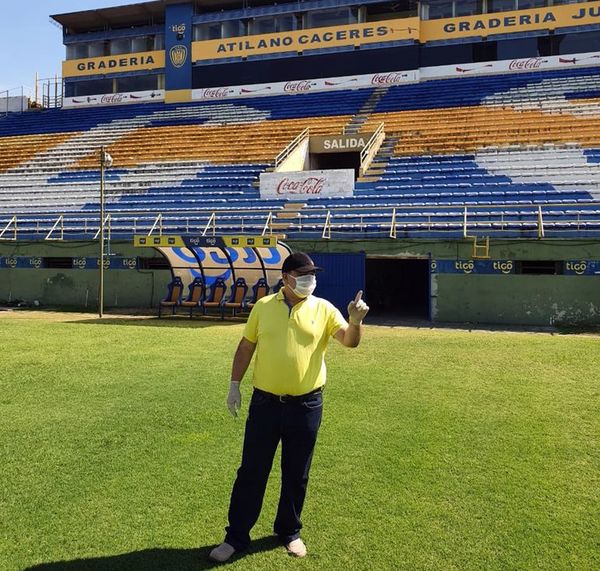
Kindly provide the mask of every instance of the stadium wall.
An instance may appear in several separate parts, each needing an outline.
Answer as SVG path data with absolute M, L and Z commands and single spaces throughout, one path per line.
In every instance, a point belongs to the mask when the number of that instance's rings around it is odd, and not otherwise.
M 97 304 L 98 282 L 98 270 L 68 267 L 62 268 L 41 268 L 37 269 L 29 263 L 29 267 L 0 268 L 0 300 L 5 301 L 23 300 L 31 305 L 36 299 L 43 306 L 94 310 Z M 160 299 L 164 298 L 167 285 L 172 277 L 169 269 L 142 270 L 137 265 L 123 269 L 108 269 L 105 273 L 105 307 L 132 308 L 147 308 L 156 307 Z M 98 242 L 41 243 L 37 242 L 17 242 L 12 244 L 0 243 L 0 257 L 4 261 L 8 258 L 24 258 L 65 260 L 71 258 L 78 260 L 96 260 L 98 256 Z M 139 261 L 139 257 L 162 259 L 161 255 L 155 250 L 134 248 L 130 242 L 111 242 L 111 250 L 117 257 Z
M 508 276 L 484 275 L 439 275 L 436 281 L 435 310 L 434 321 L 525 325 L 600 325 L 600 299 L 599 276 L 577 276 L 514 275 Z
M 552 261 L 570 268 L 567 275 L 528 275 L 513 273 L 478 274 L 473 270 L 472 243 L 467 241 L 387 240 L 368 241 L 350 240 L 328 241 L 286 241 L 292 249 L 312 252 L 322 265 L 333 269 L 320 277 L 321 290 L 334 296 L 336 304 L 341 307 L 348 291 L 364 288 L 364 270 L 360 272 L 360 265 L 371 258 L 395 260 L 426 260 L 457 269 L 451 273 L 430 270 L 430 313 L 432 322 L 505 324 L 509 325 L 600 325 L 600 274 L 594 274 L 592 260 L 600 261 L 600 243 L 571 240 L 520 240 L 491 242 L 490 254 L 494 260 L 509 260 L 513 268 L 524 261 Z M 90 265 L 87 269 L 29 267 L 0 268 L 0 300 L 21 299 L 29 303 L 38 300 L 41 305 L 96 310 L 98 274 Z M 143 269 L 139 263 L 123 269 L 106 270 L 105 307 L 147 309 L 156 308 L 159 300 L 164 297 L 171 274 L 167 269 Z M 0 246 L 0 260 L 10 257 L 64 258 L 90 259 L 97 256 L 97 242 L 48 243 L 30 242 L 2 242 Z M 162 258 L 154 250 L 134 248 L 131 243 L 113 241 L 110 248 L 118 259 Z M 587 273 L 578 271 L 586 266 Z M 393 294 L 395 284 L 389 284 Z
M 423 259 L 440 262 L 445 261 L 452 267 L 459 266 L 453 273 L 430 272 L 430 315 L 433 322 L 550 326 L 555 325 L 600 325 L 600 274 L 593 273 L 593 260 L 600 260 L 600 243 L 574 240 L 519 240 L 490 242 L 490 255 L 493 261 L 481 260 L 482 265 L 493 265 L 495 259 L 504 268 L 507 261 L 513 273 L 522 262 L 555 262 L 570 275 L 528 275 L 498 272 L 487 275 L 479 275 L 473 272 L 472 241 L 382 240 L 368 242 L 335 240 L 331 241 L 289 241 L 290 246 L 296 250 L 325 253 L 365 252 L 367 259 L 371 257 L 402 260 Z M 587 267 L 587 274 L 578 275 L 579 267 Z M 368 299 L 368 289 L 364 295 Z

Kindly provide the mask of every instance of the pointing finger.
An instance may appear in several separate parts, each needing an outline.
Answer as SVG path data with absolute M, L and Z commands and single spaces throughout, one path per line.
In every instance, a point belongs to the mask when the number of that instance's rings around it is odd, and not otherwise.
M 359 290 L 356 295 L 354 302 L 357 303 L 361 300 L 363 292 L 362 290 Z

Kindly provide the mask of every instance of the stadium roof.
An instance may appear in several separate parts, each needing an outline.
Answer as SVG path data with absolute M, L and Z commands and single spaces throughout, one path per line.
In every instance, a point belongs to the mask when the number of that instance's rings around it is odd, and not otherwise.
M 52 15 L 51 18 L 63 26 L 68 32 L 73 34 L 112 28 L 120 28 L 144 25 L 153 25 L 165 23 L 165 5 L 179 3 L 183 0 L 156 0 L 152 1 L 105 8 Z M 242 8 L 244 4 L 242 0 L 189 0 L 195 4 L 198 13 L 223 9 Z M 271 4 L 273 0 L 255 0 L 253 5 Z
M 138 25 L 159 24 L 164 22 L 164 1 L 158 1 L 146 2 L 127 5 L 61 14 L 50 16 L 71 33 L 76 33 L 115 27 L 125 27 Z

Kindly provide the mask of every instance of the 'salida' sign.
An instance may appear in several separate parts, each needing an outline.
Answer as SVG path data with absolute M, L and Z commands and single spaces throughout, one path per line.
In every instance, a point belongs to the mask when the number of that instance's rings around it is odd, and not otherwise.
M 320 136 L 310 136 L 310 153 L 326 153 L 359 152 L 364 148 L 371 137 L 373 133 L 362 133 L 358 135 Z

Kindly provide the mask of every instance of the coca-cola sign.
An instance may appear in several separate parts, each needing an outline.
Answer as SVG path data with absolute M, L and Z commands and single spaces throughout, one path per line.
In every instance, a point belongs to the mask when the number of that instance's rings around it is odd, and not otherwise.
M 509 66 L 509 70 L 530 70 L 539 69 L 545 61 L 541 58 L 530 58 L 528 59 L 517 59 L 510 61 Z
M 374 85 L 394 85 L 405 81 L 406 74 L 395 72 L 391 72 L 389 73 L 382 73 L 373 75 L 371 82 Z
M 382 73 L 351 76 L 343 76 L 332 78 L 301 79 L 292 81 L 276 82 L 269 84 L 252 84 L 246 85 L 197 88 L 192 91 L 192 100 L 198 101 L 212 99 L 216 99 L 274 95 L 288 95 L 293 96 L 297 94 L 360 88 L 370 88 L 374 86 L 388 86 L 414 82 L 418 82 L 419 74 L 417 70 L 409 71 L 394 71 Z
M 283 88 L 284 92 L 293 93 L 298 93 L 307 92 L 311 90 L 316 84 L 308 80 L 302 80 L 300 81 L 294 81 L 286 82 Z
M 164 98 L 164 91 L 160 90 L 154 90 L 152 91 L 128 92 L 105 94 L 99 94 L 95 96 L 77 97 L 65 97 L 63 101 L 63 107 L 70 107 L 81 106 L 83 107 L 105 105 L 116 105 L 132 103 L 140 103 L 150 101 L 162 101 Z
M 269 199 L 278 198 L 309 199 L 324 197 L 345 196 L 352 196 L 354 189 L 354 171 L 350 169 L 340 169 L 338 170 L 280 172 L 261 173 L 260 178 L 260 192 L 261 198 Z
M 230 91 L 229 89 L 225 87 L 219 88 L 207 88 L 202 91 L 201 99 L 221 99 L 225 98 L 229 95 Z
M 276 191 L 278 195 L 303 194 L 320 194 L 323 189 L 326 179 L 325 177 L 311 177 L 313 176 L 298 180 L 291 180 L 288 176 L 282 179 L 277 186 Z
M 122 103 L 127 96 L 122 93 L 116 93 L 114 94 L 107 94 L 102 96 L 100 100 L 100 104 L 117 104 Z

